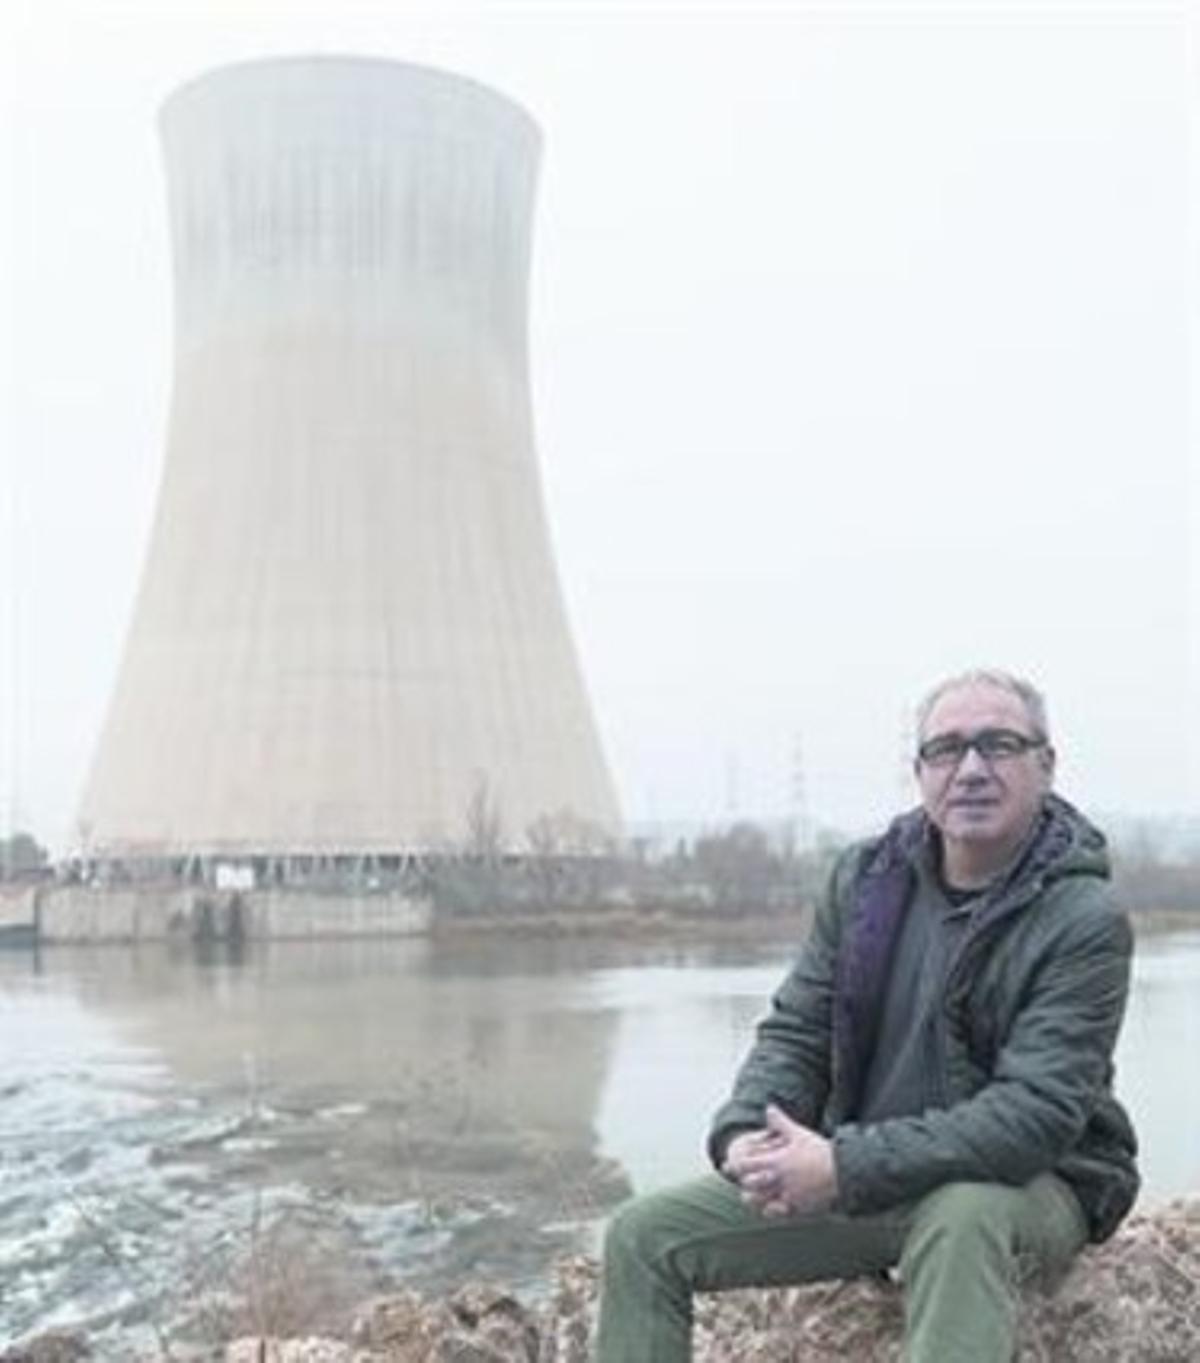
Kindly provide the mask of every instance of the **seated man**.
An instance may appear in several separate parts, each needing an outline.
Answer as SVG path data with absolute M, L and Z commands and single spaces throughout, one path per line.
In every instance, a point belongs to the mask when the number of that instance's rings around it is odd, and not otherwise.
M 716 1174 L 627 1203 L 615 1216 L 607 1235 L 597 1357 L 600 1363 L 674 1363 L 691 1357 L 692 1292 L 869 1275 L 898 1265 L 905 1295 L 907 1363 L 1010 1363 L 1015 1350 L 1016 1282 L 1027 1270 L 1061 1271 L 1085 1242 L 1107 1238 L 1131 1206 L 1138 1188 L 1134 1131 L 1111 1091 L 1113 1050 L 1125 1006 L 1131 954 L 1130 925 L 1111 900 L 1104 837 L 1051 788 L 1055 760 L 1042 698 L 1031 685 L 1001 672 L 971 672 L 939 684 L 919 708 L 915 769 L 923 806 L 896 819 L 883 836 L 852 848 L 840 858 L 800 959 L 781 987 L 708 1137 Z

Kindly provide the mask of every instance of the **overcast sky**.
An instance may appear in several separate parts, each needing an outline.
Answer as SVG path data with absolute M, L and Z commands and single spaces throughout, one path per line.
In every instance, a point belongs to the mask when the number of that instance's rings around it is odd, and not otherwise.
M 1067 793 L 1086 807 L 1156 814 L 1200 807 L 1200 570 L 1188 550 L 1200 496 L 1189 404 L 1196 291 L 1187 204 L 1195 189 L 1195 61 L 1184 4 L 452 4 L 40 0 L 0 18 L 0 478 L 0 701 L 3 822 L 63 846 L 115 674 L 154 507 L 169 404 L 171 296 L 157 107 L 177 84 L 216 64 L 264 55 L 333 52 L 419 60 L 480 79 L 524 104 L 545 133 L 532 278 L 532 355 L 538 448 L 560 570 L 601 733 L 628 818 L 709 819 L 787 813 L 797 801 L 797 749 L 809 813 L 844 828 L 869 825 L 909 798 L 901 750 L 911 702 L 939 674 L 984 662 L 1027 672 L 1048 691 Z

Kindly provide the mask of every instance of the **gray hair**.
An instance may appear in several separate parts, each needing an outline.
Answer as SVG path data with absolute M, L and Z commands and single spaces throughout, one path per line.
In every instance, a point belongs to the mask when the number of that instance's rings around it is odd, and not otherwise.
M 978 668 L 968 670 L 945 679 L 936 684 L 919 703 L 916 712 L 916 731 L 918 736 L 922 735 L 930 714 L 938 700 L 947 692 L 973 685 L 987 685 L 1010 692 L 1022 702 L 1035 735 L 1046 739 L 1050 737 L 1047 707 L 1042 693 L 1028 681 L 1001 669 Z

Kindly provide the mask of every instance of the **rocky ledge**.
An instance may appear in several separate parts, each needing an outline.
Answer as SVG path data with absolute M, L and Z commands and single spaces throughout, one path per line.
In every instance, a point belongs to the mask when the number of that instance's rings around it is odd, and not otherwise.
M 1021 1363 L 1190 1363 L 1200 1359 L 1200 1198 L 1190 1198 L 1130 1219 L 1108 1244 L 1087 1250 L 1052 1293 L 1030 1287 L 1022 1315 Z M 525 1305 L 502 1288 L 477 1283 L 438 1301 L 407 1291 L 372 1302 L 359 1312 L 348 1340 L 242 1338 L 227 1346 L 224 1363 L 588 1363 L 598 1289 L 598 1270 L 594 1260 L 576 1256 L 558 1262 L 552 1291 L 541 1305 Z M 898 1288 L 885 1283 L 857 1281 L 798 1288 L 732 1292 L 698 1298 L 695 1338 L 695 1363 L 899 1363 L 901 1308 Z M 0 1363 L 58 1363 L 87 1356 L 86 1343 L 46 1337 L 0 1354 Z
M 1131 1220 L 1109 1244 L 1087 1251 L 1052 1294 L 1030 1289 L 1023 1315 L 1022 1363 L 1195 1363 L 1200 1357 L 1200 1201 L 1198 1197 Z M 594 1261 L 576 1257 L 559 1262 L 553 1293 L 541 1308 L 526 1307 L 500 1288 L 468 1286 L 442 1302 L 404 1294 L 373 1303 L 359 1315 L 351 1344 L 314 1340 L 281 1342 L 239 1341 L 228 1349 L 227 1363 L 476 1363 L 587 1363 L 599 1281 Z M 702 1297 L 697 1302 L 696 1363 L 886 1363 L 900 1358 L 901 1305 L 897 1288 L 884 1284 L 854 1282 L 801 1288 L 735 1292 Z

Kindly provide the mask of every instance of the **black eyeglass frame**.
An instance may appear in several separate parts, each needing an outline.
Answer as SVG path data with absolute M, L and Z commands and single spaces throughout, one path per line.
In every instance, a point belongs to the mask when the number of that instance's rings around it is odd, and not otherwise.
M 924 740 L 917 748 L 917 762 L 934 769 L 955 768 L 972 748 L 988 766 L 997 761 L 1014 760 L 1031 751 L 1049 746 L 1045 735 L 1028 735 L 1006 728 L 984 728 L 973 734 L 948 733 Z

